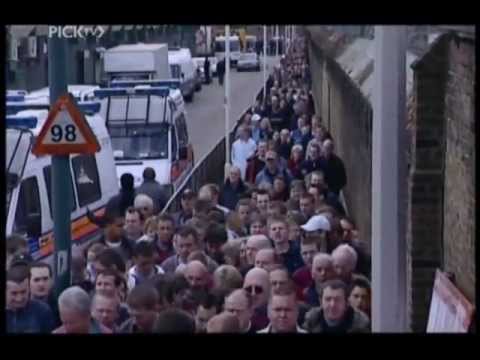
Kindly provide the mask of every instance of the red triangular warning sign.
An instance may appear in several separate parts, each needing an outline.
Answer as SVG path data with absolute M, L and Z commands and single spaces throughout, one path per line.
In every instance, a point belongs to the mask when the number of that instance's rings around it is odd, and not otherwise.
M 82 113 L 77 107 L 69 95 L 64 95 L 59 98 L 50 111 L 46 121 L 32 149 L 32 153 L 36 155 L 65 155 L 73 153 L 92 154 L 100 150 L 100 146 L 95 135 L 88 124 L 87 120 Z

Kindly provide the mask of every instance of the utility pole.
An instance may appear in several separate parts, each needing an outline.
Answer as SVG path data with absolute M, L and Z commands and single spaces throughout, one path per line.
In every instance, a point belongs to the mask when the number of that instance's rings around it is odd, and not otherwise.
M 266 99 L 266 81 L 267 75 L 266 77 L 267 65 L 267 27 L 266 24 L 263 28 L 263 39 L 264 37 L 263 46 L 263 95 L 263 101 L 265 105 Z
M 375 58 L 373 102 L 372 169 L 372 318 L 372 331 L 377 332 L 407 332 L 406 319 L 406 277 L 405 194 L 406 184 L 405 139 L 406 86 L 406 49 L 407 45 L 406 26 L 375 26 Z
M 226 148 L 225 171 L 225 177 L 227 177 L 229 172 L 230 164 L 230 116 L 230 53 L 230 26 L 226 24 L 225 29 L 225 51 L 226 55 L 225 60 L 225 140 Z
M 52 168 L 51 182 L 53 210 L 54 234 L 54 258 L 55 292 L 57 296 L 71 284 L 71 207 L 73 194 L 71 192 L 70 155 L 52 155 Z M 53 106 L 59 97 L 68 93 L 67 80 L 66 43 L 66 39 L 57 36 L 53 36 L 48 39 L 48 70 L 50 92 L 49 97 L 51 106 Z

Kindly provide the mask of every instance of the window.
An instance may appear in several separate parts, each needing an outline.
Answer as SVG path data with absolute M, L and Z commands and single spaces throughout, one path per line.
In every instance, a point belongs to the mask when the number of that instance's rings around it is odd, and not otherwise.
M 114 126 L 110 126 L 109 128 L 114 154 L 116 160 L 133 160 L 156 159 L 168 159 L 168 126 L 165 122 L 160 124 L 140 125 Z
M 14 224 L 14 231 L 16 232 L 23 233 L 27 231 L 29 221 L 29 217 L 36 214 L 41 216 L 41 207 L 39 193 L 38 183 L 36 177 L 30 177 L 22 181 L 19 194 Z
M 94 155 L 81 155 L 72 159 L 72 163 L 77 191 L 78 196 L 79 206 L 82 207 L 92 203 L 100 199 L 101 197 L 101 192 L 98 172 L 96 160 Z
M 181 68 L 179 64 L 172 64 L 170 65 L 171 73 L 172 78 L 179 79 L 181 78 Z
M 172 161 L 178 160 L 177 159 L 177 140 L 176 129 L 173 125 L 171 128 L 172 149 Z
M 50 214 L 53 219 L 53 209 L 51 186 L 51 165 L 44 167 L 43 172 L 44 178 L 47 190 L 48 201 L 49 201 Z M 75 197 L 72 180 L 70 182 L 72 198 L 72 205 L 71 209 L 72 213 L 74 211 L 76 207 L 75 201 Z
M 177 118 L 176 123 L 178 133 L 179 147 L 184 147 L 188 146 L 188 140 L 187 129 L 184 115 L 182 114 Z

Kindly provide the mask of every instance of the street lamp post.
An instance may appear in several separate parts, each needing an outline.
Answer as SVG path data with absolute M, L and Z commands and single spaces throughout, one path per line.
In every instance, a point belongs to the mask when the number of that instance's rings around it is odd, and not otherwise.
M 375 59 L 373 99 L 372 154 L 372 297 L 372 331 L 377 332 L 406 332 L 406 257 L 405 212 L 406 169 L 405 154 L 406 68 L 406 26 L 375 26 Z
M 226 24 L 225 29 L 225 85 L 225 140 L 226 148 L 225 171 L 225 177 L 228 176 L 228 172 L 230 167 L 230 140 L 229 133 L 230 121 L 229 117 L 230 113 L 230 26 Z
M 263 28 L 263 39 L 264 37 L 263 46 L 263 100 L 265 104 L 266 98 L 266 80 L 267 60 L 267 53 L 266 55 L 267 49 L 267 28 L 265 25 Z

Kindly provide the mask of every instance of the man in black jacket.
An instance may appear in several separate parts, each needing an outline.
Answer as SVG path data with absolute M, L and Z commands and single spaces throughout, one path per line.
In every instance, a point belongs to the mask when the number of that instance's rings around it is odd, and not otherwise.
M 150 167 L 146 167 L 143 172 L 143 182 L 136 190 L 136 194 L 144 194 L 149 196 L 153 200 L 155 209 L 154 212 L 155 214 L 159 212 L 163 209 L 166 204 L 168 200 L 164 192 L 164 188 L 159 182 L 155 180 L 156 176 L 156 173 L 154 169 Z
M 340 280 L 330 280 L 324 284 L 320 297 L 321 301 L 321 307 L 316 307 L 312 309 L 306 314 L 304 328 L 310 333 L 366 333 L 370 332 L 370 322 L 368 318 L 365 314 L 354 309 L 348 304 L 349 291 L 347 285 Z
M 124 218 L 122 214 L 112 216 L 108 216 L 104 219 L 106 224 L 104 229 L 104 233 L 98 242 L 104 244 L 108 248 L 115 250 L 119 254 L 120 254 L 125 263 L 129 262 L 132 258 L 133 254 L 133 250 L 131 244 L 125 236 L 124 229 Z
M 205 57 L 204 66 L 205 82 L 206 84 L 210 84 L 210 62 L 207 56 Z
M 341 190 L 345 187 L 347 183 L 347 179 L 345 167 L 343 162 L 334 152 L 334 145 L 332 140 L 328 139 L 324 141 L 323 146 L 322 167 L 325 175 L 325 179 L 327 183 L 329 189 L 339 196 Z
M 218 80 L 220 85 L 223 86 L 224 77 L 225 73 L 225 65 L 226 67 L 225 61 L 226 61 L 224 57 L 223 59 L 218 62 L 217 65 L 217 72 Z
M 247 191 L 247 187 L 241 179 L 241 173 L 240 169 L 236 166 L 231 166 L 229 173 L 229 176 L 225 183 L 223 187 L 220 195 L 220 199 L 219 203 L 224 206 L 231 210 L 234 210 L 239 199 L 241 195 Z

